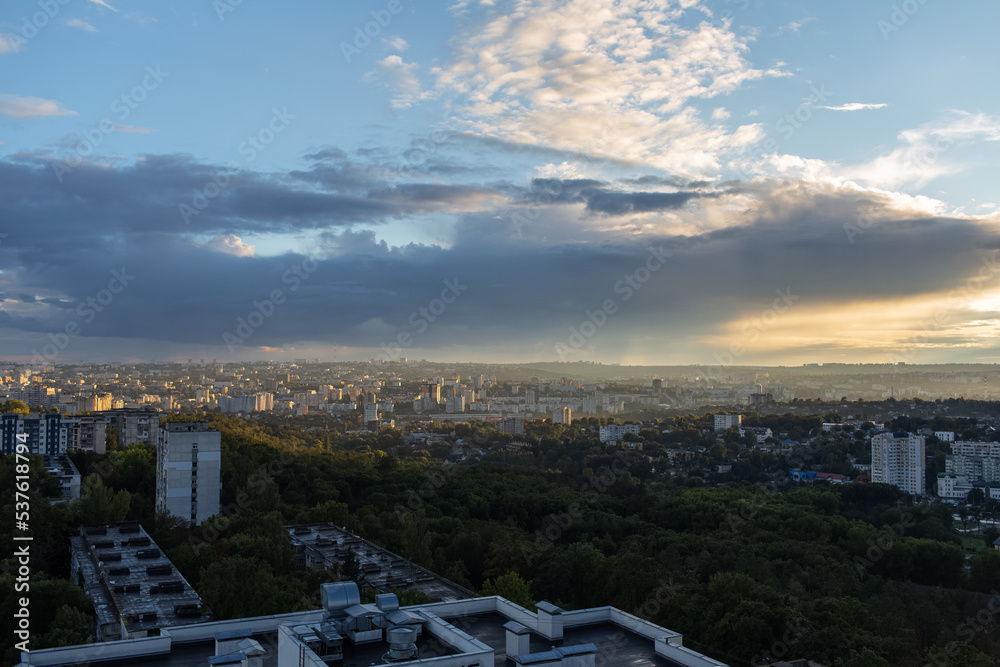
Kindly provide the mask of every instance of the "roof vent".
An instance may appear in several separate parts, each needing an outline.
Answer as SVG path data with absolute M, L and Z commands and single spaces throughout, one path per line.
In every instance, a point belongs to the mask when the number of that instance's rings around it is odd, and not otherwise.
M 412 628 L 404 626 L 397 626 L 387 630 L 386 637 L 390 645 L 389 651 L 383 656 L 383 660 L 390 662 L 396 662 L 412 660 L 418 658 L 418 653 L 415 642 L 416 636 L 416 630 Z

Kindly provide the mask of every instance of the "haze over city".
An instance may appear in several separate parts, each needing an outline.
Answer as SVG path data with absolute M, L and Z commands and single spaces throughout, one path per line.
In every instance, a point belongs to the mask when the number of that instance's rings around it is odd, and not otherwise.
M 821 362 L 995 363 L 998 356 L 998 96 L 987 75 L 1000 69 L 993 31 L 1000 14 L 996 3 L 601 1 L 295 3 L 81 1 L 8 5 L 0 29 L 0 347 L 8 361 L 387 359 L 500 362 L 579 361 L 630 364 L 796 365 Z

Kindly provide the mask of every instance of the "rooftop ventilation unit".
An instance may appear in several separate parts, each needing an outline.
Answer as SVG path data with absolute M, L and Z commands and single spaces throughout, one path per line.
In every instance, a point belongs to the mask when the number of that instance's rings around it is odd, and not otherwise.
M 150 593 L 154 594 L 179 593 L 184 591 L 184 584 L 180 581 L 170 581 L 161 583 L 158 585 L 150 587 Z
M 324 617 L 330 619 L 343 617 L 347 615 L 345 610 L 349 607 L 360 604 L 360 592 L 356 583 L 352 581 L 321 584 L 321 604 L 324 611 Z
M 175 605 L 174 610 L 174 614 L 179 618 L 199 617 L 203 614 L 199 604 L 188 604 L 186 605 Z
M 413 660 L 419 656 L 415 642 L 416 636 L 416 632 L 413 628 L 407 627 L 393 627 L 386 631 L 386 637 L 390 645 L 389 651 L 384 655 L 382 659 L 391 662 L 397 662 Z
M 159 558 L 161 552 L 157 549 L 149 549 L 147 550 L 141 550 L 136 553 L 136 558 L 141 559 L 152 559 Z M 119 558 L 120 560 L 120 553 Z
M 154 566 L 147 566 L 146 570 L 147 576 L 160 576 L 169 575 L 172 573 L 172 569 L 170 565 L 156 565 Z

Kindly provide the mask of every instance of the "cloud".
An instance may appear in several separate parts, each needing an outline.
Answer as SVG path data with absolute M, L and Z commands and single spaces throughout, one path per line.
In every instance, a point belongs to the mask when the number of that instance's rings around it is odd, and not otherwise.
M 104 0 L 87 0 L 91 3 L 110 10 L 115 12 L 119 11 L 111 6 Z
M 781 31 L 788 30 L 795 33 L 799 33 L 802 27 L 807 24 L 814 21 L 819 20 L 815 17 L 807 17 L 803 19 L 798 21 L 794 21 L 785 26 L 781 28 Z
M 932 317 L 943 293 L 974 277 L 996 243 L 1000 218 L 930 215 L 889 194 L 837 183 L 766 179 L 720 184 L 641 174 L 618 179 L 537 179 L 524 184 L 454 184 L 390 181 L 391 174 L 356 162 L 336 147 L 312 152 L 307 170 L 285 174 L 242 172 L 187 226 L 176 207 L 220 169 L 179 156 L 148 156 L 135 165 L 81 166 L 59 184 L 44 157 L 21 155 L 18 162 L 0 159 L 0 218 L 9 222 L 10 234 L 0 246 L 0 321 L 11 354 L 30 354 L 75 316 L 77 306 L 106 285 L 112 269 L 136 275 L 126 290 L 84 329 L 71 354 L 104 348 L 111 357 L 142 348 L 188 356 L 196 350 L 215 351 L 220 358 L 259 354 L 263 348 L 320 350 L 335 345 L 376 349 L 406 331 L 417 340 L 411 348 L 430 351 L 473 345 L 513 357 L 556 358 L 555 346 L 607 299 L 614 299 L 620 309 L 579 354 L 591 359 L 704 359 L 738 339 L 747 347 L 746 360 L 847 350 L 878 357 L 905 336 L 926 305 Z M 773 303 L 775 290 L 788 288 L 800 299 L 792 313 L 838 313 L 845 328 L 858 313 L 878 313 L 876 305 L 905 300 L 911 313 L 889 332 L 870 322 L 863 337 L 830 327 L 828 318 L 795 340 L 782 325 L 755 342 L 740 339 L 740 326 Z M 412 223 L 435 211 L 458 219 L 447 244 L 388 244 L 378 236 L 378 225 L 389 219 Z M 287 298 L 236 354 L 227 351 L 221 336 L 277 288 Z M 995 344 L 970 332 L 986 314 L 958 309 L 934 344 L 957 340 L 980 357 Z M 421 335 L 416 334 L 410 316 L 439 296 L 447 279 L 468 287 Z M 625 290 L 623 280 L 646 262 L 652 247 L 673 255 L 640 289 Z M 269 233 L 302 240 L 299 252 L 260 254 Z M 865 220 L 862 234 L 849 238 L 844 223 Z
M 490 2 L 464 4 L 462 11 L 475 16 L 460 32 L 453 64 L 435 70 L 437 89 L 454 97 L 459 111 L 455 121 L 470 132 L 525 145 L 536 145 L 588 155 L 650 165 L 677 173 L 702 174 L 720 169 L 724 155 L 741 152 L 761 139 L 764 133 L 758 124 L 730 128 L 703 120 L 690 102 L 730 94 L 748 81 L 787 74 L 779 69 L 758 70 L 745 59 L 749 38 L 739 38 L 727 24 L 714 25 L 706 21 L 684 28 L 685 6 L 636 0 L 522 0 L 518 2 Z
M 23 41 L 19 36 L 0 33 L 0 54 L 15 53 L 19 52 Z
M 71 19 L 65 22 L 65 26 L 77 28 L 85 31 L 92 32 L 98 32 L 94 26 L 87 22 L 80 19 Z
M 254 246 L 244 243 L 239 237 L 234 234 L 220 235 L 203 244 L 194 244 L 198 247 L 203 247 L 218 252 L 233 255 L 239 257 L 253 257 L 255 250 Z
M 838 106 L 823 106 L 819 108 L 828 110 L 849 112 L 854 111 L 880 109 L 888 107 L 888 104 L 882 103 L 873 104 L 857 103 L 848 103 Z
M 390 182 L 387 170 L 339 159 L 334 148 L 313 155 L 331 156 L 317 162 L 309 169 L 281 174 L 231 170 L 222 165 L 202 164 L 186 156 L 168 155 L 146 156 L 134 163 L 117 166 L 102 158 L 82 162 L 67 172 L 58 155 L 43 153 L 17 155 L 13 161 L 0 161 L 0 219 L 20 219 L 45 224 L 52 215 L 100 226 L 111 234 L 155 233 L 216 235 L 234 233 L 261 234 L 297 233 L 307 230 L 336 228 L 358 224 L 379 225 L 406 217 L 431 214 L 454 215 L 495 206 L 504 193 L 485 187 L 414 182 Z M 194 193 L 214 189 L 220 174 L 226 174 L 226 185 L 209 201 L 196 201 Z M 183 216 L 181 205 L 192 209 Z M 26 205 L 32 199 L 39 205 Z
M 391 48 L 400 52 L 406 51 L 409 47 L 408 42 L 402 38 L 397 36 L 390 38 L 383 38 L 383 41 Z
M 881 155 L 866 163 L 845 168 L 841 170 L 845 177 L 855 179 L 874 187 L 898 189 L 908 186 L 920 188 L 936 178 L 961 172 L 971 167 L 952 153 L 961 146 L 974 144 L 979 141 L 1000 141 L 1000 117 L 954 110 L 944 118 L 917 128 L 901 131 L 897 138 L 899 145 L 888 153 Z
M 141 27 L 145 27 L 157 22 L 157 19 L 141 12 L 135 12 L 125 13 L 125 18 L 133 21 Z
M 398 109 L 405 109 L 420 101 L 426 99 L 432 95 L 430 91 L 422 92 L 420 83 L 416 75 L 417 63 L 407 63 L 399 55 L 390 55 L 378 61 L 378 69 L 368 78 L 376 78 L 377 74 L 387 78 L 396 93 L 391 102 L 392 107 Z
M 0 94 L 0 116 L 18 119 L 37 117 L 77 115 L 76 111 L 66 110 L 58 101 L 28 96 L 23 97 L 10 94 Z
M 112 129 L 117 132 L 130 133 L 148 134 L 154 131 L 153 129 L 139 126 L 112 124 Z

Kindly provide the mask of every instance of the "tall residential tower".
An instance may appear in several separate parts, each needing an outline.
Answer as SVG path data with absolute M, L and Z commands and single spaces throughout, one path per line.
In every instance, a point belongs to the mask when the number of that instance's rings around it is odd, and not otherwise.
M 926 465 L 925 460 L 925 437 L 910 433 L 902 432 L 883 432 L 872 436 L 872 456 L 871 481 L 891 484 L 908 493 L 916 495 L 924 495 Z
M 156 481 L 156 508 L 188 520 L 194 526 L 220 511 L 221 474 L 221 432 L 209 428 L 207 422 L 169 422 L 159 433 Z

